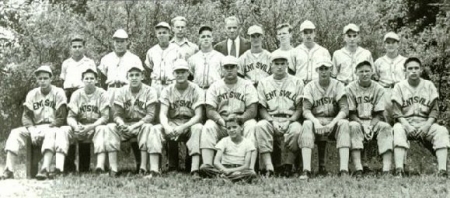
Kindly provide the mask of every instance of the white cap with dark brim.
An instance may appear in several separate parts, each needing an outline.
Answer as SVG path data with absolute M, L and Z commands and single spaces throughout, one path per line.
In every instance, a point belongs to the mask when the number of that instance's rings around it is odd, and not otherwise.
M 186 61 L 183 59 L 179 59 L 175 61 L 173 67 L 173 71 L 180 70 L 188 70 L 189 72 L 189 66 L 187 62 L 188 61 Z
M 400 38 L 396 33 L 392 32 L 388 32 L 384 37 L 383 41 L 385 42 L 388 38 L 393 39 L 397 41 L 400 41 Z
M 36 75 L 40 72 L 44 72 L 49 73 L 52 77 L 53 75 L 52 71 L 50 67 L 51 66 L 46 65 L 42 65 L 44 66 L 41 66 L 34 71 L 35 76 Z
M 305 29 L 309 29 L 314 30 L 316 28 L 314 24 L 310 21 L 309 20 L 305 20 L 300 26 L 300 32 L 304 31 Z
M 360 28 L 356 25 L 352 23 L 351 23 L 347 25 L 343 28 L 343 33 L 345 34 L 349 31 L 351 30 L 355 32 L 359 32 L 360 30 Z
M 168 30 L 172 30 L 171 29 L 170 25 L 166 22 L 162 22 L 158 23 L 155 27 L 155 29 L 160 28 L 167 28 Z
M 128 39 L 128 35 L 126 31 L 123 29 L 118 29 L 118 31 L 117 29 L 113 35 L 113 38 L 126 39 Z
M 221 64 L 222 66 L 227 65 L 238 65 L 238 59 L 236 57 L 232 56 L 227 56 L 223 58 L 222 57 Z

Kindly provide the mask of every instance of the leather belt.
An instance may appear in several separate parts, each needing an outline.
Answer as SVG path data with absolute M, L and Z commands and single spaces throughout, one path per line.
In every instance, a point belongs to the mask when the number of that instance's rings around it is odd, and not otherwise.
M 273 114 L 272 117 L 283 118 L 289 118 L 292 116 L 288 114 Z
M 109 87 L 116 88 L 120 88 L 126 85 L 126 83 L 112 83 L 107 86 Z
M 389 84 L 382 87 L 386 88 L 394 88 L 395 84 L 395 83 L 391 84 Z
M 175 119 L 187 120 L 191 119 L 191 117 L 186 115 L 181 115 L 174 118 Z

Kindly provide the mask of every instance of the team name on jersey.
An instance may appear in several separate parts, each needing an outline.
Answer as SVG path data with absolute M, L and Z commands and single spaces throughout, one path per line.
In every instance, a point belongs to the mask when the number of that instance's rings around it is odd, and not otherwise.
M 330 104 L 334 104 L 333 105 L 337 103 L 338 102 L 335 102 L 333 98 L 328 97 L 325 97 L 321 98 L 317 100 L 314 101 L 313 106 L 314 107 Z
M 191 101 L 183 100 L 178 100 L 172 103 L 172 108 L 177 109 L 181 107 L 193 108 L 192 107 L 192 103 Z
M 87 112 L 91 112 L 98 113 L 98 107 L 94 105 L 83 105 L 82 107 L 81 105 L 80 112 L 82 113 Z
M 34 110 L 38 110 L 40 108 L 44 106 L 52 107 L 54 110 L 56 106 L 56 102 L 54 101 L 52 101 L 48 99 L 45 100 L 42 100 L 38 102 L 33 103 L 33 108 Z
M 243 102 L 245 102 L 244 95 L 244 94 L 237 92 L 232 91 L 230 92 L 229 92 L 218 95 L 218 98 L 221 100 L 226 100 L 234 98 L 239 100 Z
M 296 100 L 298 94 L 293 94 L 292 92 L 285 90 L 280 90 L 278 94 L 279 96 L 288 98 L 289 99 L 293 101 L 295 101 L 295 98 Z M 269 101 L 276 97 L 277 95 L 277 90 L 273 90 L 273 91 L 268 92 L 270 93 L 265 94 L 266 100 Z
M 356 102 L 357 104 L 368 103 L 372 103 L 374 101 L 374 97 L 366 96 L 359 96 L 361 97 L 356 97 Z
M 431 107 L 431 101 L 429 101 L 426 99 L 419 96 L 413 96 L 415 97 L 411 97 L 405 100 L 404 98 L 403 101 L 403 107 L 407 107 L 412 105 L 418 103 L 427 107 Z
M 125 109 L 127 109 L 132 106 L 137 106 L 141 109 L 145 109 L 145 103 L 143 101 L 137 100 L 136 100 L 133 105 L 133 102 L 131 100 L 127 100 L 124 104 Z
M 262 70 L 268 73 L 268 74 L 272 74 L 271 73 L 269 66 L 267 64 L 263 64 L 259 62 L 255 63 L 257 64 L 253 63 L 249 64 L 244 66 L 244 72 L 247 73 L 253 70 L 258 69 Z

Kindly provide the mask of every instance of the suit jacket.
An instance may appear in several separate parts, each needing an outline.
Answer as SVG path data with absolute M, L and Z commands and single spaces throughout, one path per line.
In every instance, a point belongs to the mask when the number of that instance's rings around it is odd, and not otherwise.
M 218 43 L 214 46 L 214 49 L 219 52 L 226 56 L 230 54 L 228 54 L 228 49 L 227 40 L 229 39 L 226 39 Z M 240 43 L 238 55 L 238 57 L 240 56 L 248 50 L 250 49 L 250 42 L 247 40 L 241 37 L 239 37 Z

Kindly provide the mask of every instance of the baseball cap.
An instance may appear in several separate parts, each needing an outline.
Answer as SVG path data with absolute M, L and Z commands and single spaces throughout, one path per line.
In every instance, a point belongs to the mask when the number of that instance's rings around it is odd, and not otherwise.
M 119 29 L 117 30 L 116 30 L 113 36 L 113 38 L 128 39 L 128 35 L 124 29 Z
M 71 40 L 71 42 L 76 41 L 85 41 L 83 36 L 79 34 L 74 34 L 76 35 L 72 35 Z
M 138 65 L 134 65 L 132 66 L 128 69 L 128 73 L 129 72 L 134 69 L 136 69 L 142 72 L 143 70 L 144 72 L 144 68 L 142 66 Z
M 184 69 L 185 70 L 189 70 L 189 68 L 188 64 L 185 60 L 181 59 L 179 59 L 174 62 L 173 71 Z
M 317 62 L 316 63 L 315 68 L 318 68 L 322 66 L 331 67 L 333 66 L 332 62 L 326 58 L 323 58 L 321 59 Z
M 310 21 L 309 20 L 305 20 L 300 26 L 300 30 L 301 32 L 305 30 L 306 29 L 310 29 L 314 30 L 316 28 L 314 24 Z
M 201 34 L 201 32 L 203 32 L 205 30 L 213 31 L 212 27 L 208 25 L 203 25 L 199 28 L 199 32 L 197 33 Z
M 44 66 L 41 66 L 34 71 L 35 76 L 36 75 L 40 72 L 44 72 L 49 73 L 52 77 L 53 75 L 52 71 L 50 67 L 51 66 L 46 65 L 42 65 Z
M 162 22 L 158 23 L 155 27 L 155 29 L 159 28 L 163 27 L 161 28 L 166 28 L 170 30 L 171 30 L 171 28 L 169 24 L 165 22 Z
M 273 62 L 274 60 L 281 59 L 285 59 L 286 61 L 288 60 L 288 56 L 284 53 L 278 51 L 273 53 L 272 52 L 270 62 Z
M 265 35 L 264 34 L 263 30 L 260 26 L 254 25 L 250 27 L 249 26 L 248 33 L 246 34 L 250 35 L 257 34 Z
M 232 56 L 227 56 L 223 58 L 221 62 L 222 66 L 227 65 L 238 65 L 238 59 L 236 57 Z
M 393 39 L 397 41 L 400 41 L 400 38 L 396 33 L 392 32 L 388 32 L 384 37 L 383 41 L 385 41 L 389 38 Z
M 178 16 L 174 17 L 171 21 L 172 25 L 173 24 L 177 21 L 182 21 L 187 22 L 187 19 L 185 17 L 181 16 Z
M 347 25 L 346 25 L 343 30 L 344 35 L 345 34 L 350 30 L 357 32 L 361 31 L 360 30 L 358 26 L 352 23 L 351 23 Z

